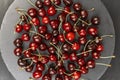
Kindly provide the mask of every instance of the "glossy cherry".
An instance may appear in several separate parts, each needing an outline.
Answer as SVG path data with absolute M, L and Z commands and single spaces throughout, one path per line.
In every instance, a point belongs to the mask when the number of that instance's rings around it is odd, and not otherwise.
M 42 56 L 41 60 L 40 60 L 42 64 L 47 64 L 49 62 L 49 58 L 46 56 Z
M 74 13 L 70 15 L 70 19 L 75 22 L 78 20 L 78 15 L 75 13 Z
M 22 41 L 29 41 L 30 39 L 30 37 L 28 33 L 23 33 L 21 37 Z
M 86 19 L 88 16 L 88 12 L 85 10 L 81 10 L 80 13 L 80 15 L 82 19 Z
M 39 9 L 43 7 L 43 2 L 41 0 L 37 0 L 35 3 L 35 4 Z
M 36 68 L 35 69 L 39 71 L 44 71 L 45 69 L 44 64 L 43 64 L 40 62 L 39 61 L 36 65 Z
M 34 51 L 38 48 L 38 44 L 36 42 L 32 42 L 29 44 L 29 48 Z
M 70 41 L 73 41 L 75 38 L 75 33 L 73 32 L 68 32 L 66 35 L 66 39 Z
M 82 66 L 81 65 L 80 70 L 82 74 L 87 74 L 88 72 L 88 68 L 85 67 L 87 66 Z
M 101 54 L 98 52 L 92 52 L 92 58 L 97 59 L 99 59 Z
M 30 31 L 31 27 L 31 25 L 30 24 L 26 24 L 26 22 L 23 26 L 24 31 Z
M 29 8 L 31 9 L 28 9 L 27 13 L 30 15 L 28 16 L 35 17 L 37 16 L 37 10 L 34 8 Z
M 40 21 L 36 16 L 35 18 L 31 18 L 33 19 L 31 20 L 33 25 L 35 26 L 39 26 L 40 25 Z
M 65 42 L 64 35 L 63 34 L 59 34 L 58 37 L 57 37 L 60 42 Z
M 45 15 L 42 19 L 42 23 L 44 24 L 48 24 L 50 20 L 50 18 L 46 16 Z
M 37 70 L 33 72 L 33 78 L 37 79 L 41 77 L 42 76 L 42 72 Z
M 42 41 L 42 37 L 38 35 L 33 35 L 33 37 L 32 37 L 34 42 L 40 44 Z
M 76 67 L 76 65 L 72 63 L 68 63 L 68 70 L 72 72 L 74 72 Z
M 90 68 L 95 68 L 95 61 L 93 60 L 88 60 L 87 63 L 87 67 Z
M 48 48 L 48 52 L 51 54 L 55 54 L 56 50 L 53 46 L 51 46 Z
M 17 56 L 21 56 L 22 54 L 23 49 L 20 47 L 18 47 L 14 49 L 14 54 Z
M 98 33 L 98 29 L 95 27 L 89 27 L 88 30 L 88 34 L 92 35 L 93 36 L 97 35 Z
M 71 53 L 69 57 L 71 61 L 76 61 L 78 58 L 75 52 L 74 52 L 72 53 Z
M 41 43 L 39 46 L 39 50 L 44 51 L 47 49 L 47 45 L 45 43 Z
M 53 0 L 53 3 L 56 5 L 60 5 L 61 4 L 61 0 Z
M 85 64 L 86 63 L 84 58 L 79 58 L 77 61 L 78 65 L 80 66 L 84 66 Z
M 87 41 L 86 37 L 80 37 L 78 40 L 80 44 L 84 45 Z
M 50 23 L 52 29 L 58 29 L 59 25 L 59 21 L 57 20 L 51 20 Z
M 56 68 L 51 67 L 48 69 L 48 73 L 51 75 L 53 75 L 57 73 L 58 72 L 54 69 Z
M 72 29 L 72 24 L 71 26 L 70 22 L 65 22 L 67 23 L 64 23 L 62 27 L 64 31 L 65 30 L 66 32 L 70 32 Z
M 47 13 L 50 17 L 51 16 L 55 15 L 57 11 L 56 10 L 54 6 L 52 6 L 48 8 Z
M 47 26 L 42 25 L 38 27 L 38 32 L 41 34 L 45 34 L 47 31 Z
M 100 23 L 100 18 L 96 16 L 94 18 L 93 16 L 91 20 L 92 24 L 97 25 L 101 24 Z
M 15 43 L 13 44 L 17 47 L 22 47 L 23 42 L 21 38 L 16 38 L 13 43 Z
M 71 50 L 71 46 L 69 44 L 65 43 L 64 45 L 63 43 L 62 49 L 67 52 Z
M 54 54 L 50 54 L 49 56 L 49 60 L 52 61 L 56 61 L 57 59 L 56 55 Z
M 50 6 L 51 4 L 51 0 L 44 0 L 44 5 L 46 6 Z
M 42 80 L 51 80 L 51 75 L 49 74 L 44 74 L 42 78 Z
M 87 35 L 87 33 L 85 29 L 83 28 L 84 29 L 80 29 L 78 32 L 81 37 L 83 37 Z
M 15 27 L 15 32 L 19 33 L 22 32 L 23 28 L 23 26 L 19 24 L 18 23 Z
M 82 5 L 78 2 L 79 3 L 74 3 L 73 5 L 73 9 L 76 11 L 80 11 L 82 9 Z
M 96 48 L 96 51 L 101 52 L 104 50 L 104 46 L 102 44 L 98 44 Z
M 72 77 L 73 79 L 78 80 L 81 76 L 81 72 L 77 71 L 75 71 L 74 73 L 73 71 Z
M 64 4 L 67 6 L 71 6 L 73 4 L 73 0 L 63 0 Z
M 72 49 L 76 51 L 80 49 L 80 44 L 78 42 L 74 42 L 72 45 Z
M 41 18 L 42 17 L 46 16 L 46 10 L 43 8 L 42 8 L 38 10 L 38 14 Z

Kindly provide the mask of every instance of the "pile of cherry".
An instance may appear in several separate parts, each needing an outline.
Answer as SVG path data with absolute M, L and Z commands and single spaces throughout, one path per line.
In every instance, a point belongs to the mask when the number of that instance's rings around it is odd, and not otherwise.
M 28 9 L 26 12 L 24 9 L 16 8 L 17 12 L 21 15 L 20 16 L 19 20 L 15 27 L 15 33 L 20 33 L 19 37 L 14 40 L 14 44 L 16 47 L 14 50 L 14 54 L 19 57 L 18 61 L 17 62 L 21 69 L 25 69 L 25 71 L 30 72 L 32 72 L 33 78 L 30 79 L 39 79 L 39 78 L 43 80 L 52 80 L 53 75 L 55 76 L 55 80 L 73 80 L 71 79 L 77 80 L 81 78 L 81 75 L 88 73 L 89 69 L 95 68 L 96 65 L 102 65 L 110 67 L 112 65 L 100 63 L 96 63 L 95 60 L 102 58 L 101 53 L 104 49 L 104 45 L 103 47 L 102 41 L 104 37 L 112 37 L 112 35 L 107 35 L 101 36 L 99 35 L 98 26 L 100 24 L 100 20 L 99 17 L 95 16 L 88 20 L 89 12 L 94 11 L 94 8 L 87 10 L 83 8 L 81 3 L 79 2 L 74 3 L 73 0 L 47 0 L 41 1 L 43 0 L 37 0 L 34 5 L 33 1 L 27 0 L 33 7 Z

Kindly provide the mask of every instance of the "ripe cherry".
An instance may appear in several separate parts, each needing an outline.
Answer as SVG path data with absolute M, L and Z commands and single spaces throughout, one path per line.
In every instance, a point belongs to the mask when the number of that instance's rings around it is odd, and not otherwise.
M 41 18 L 42 17 L 46 16 L 46 12 L 44 8 L 42 8 L 38 10 L 38 14 Z
M 59 34 L 58 37 L 57 37 L 60 42 L 65 42 L 65 40 L 63 34 Z
M 49 60 L 52 61 L 56 61 L 57 59 L 56 55 L 52 54 L 49 55 Z
M 36 65 L 36 70 L 40 71 L 44 71 L 45 69 L 44 64 L 43 64 L 40 62 L 39 61 Z
M 23 53 L 25 57 L 30 58 L 32 55 L 32 50 L 25 50 L 27 51 L 23 51 L 25 52 Z
M 72 29 L 72 24 L 71 26 L 70 22 L 65 22 L 67 23 L 64 23 L 62 27 L 64 31 L 65 30 L 66 32 L 70 32 Z
M 26 67 L 25 70 L 27 72 L 32 72 L 34 67 L 33 64 L 32 66 Z
M 78 80 L 81 76 L 81 72 L 77 71 L 75 71 L 74 73 L 73 71 L 72 77 L 73 79 Z
M 59 35 L 59 31 L 57 30 L 53 30 L 52 33 L 54 37 L 57 37 Z
M 31 29 L 31 25 L 30 24 L 26 24 L 26 22 L 23 26 L 23 28 L 25 31 L 29 31 Z
M 75 22 L 78 20 L 78 15 L 75 13 L 74 13 L 70 15 L 70 19 Z
M 28 9 L 27 13 L 30 15 L 28 16 L 35 17 L 37 16 L 37 10 L 34 8 L 29 8 L 31 9 Z
M 40 60 L 42 64 L 47 64 L 49 62 L 49 58 L 46 56 L 42 56 L 41 60 Z
M 80 44 L 78 42 L 74 42 L 72 45 L 72 49 L 76 51 L 80 49 Z
M 55 76 L 55 80 L 63 80 L 62 77 L 63 76 L 58 74 Z
M 42 76 L 42 72 L 37 70 L 33 72 L 33 78 L 37 79 L 41 77 Z
M 45 39 L 48 40 L 50 40 L 52 36 L 52 34 L 50 33 L 46 33 L 45 35 Z
M 67 6 L 71 6 L 73 4 L 73 0 L 63 0 L 64 4 Z
M 22 47 L 23 42 L 21 38 L 16 38 L 14 41 L 14 45 L 17 47 Z
M 14 54 L 17 56 L 21 56 L 22 54 L 23 49 L 19 47 L 14 49 Z
M 67 15 L 67 13 L 68 15 L 71 11 L 70 7 L 66 7 L 68 6 L 64 7 L 63 12 L 63 13 Z
M 80 44 L 84 45 L 87 41 L 86 37 L 80 37 L 78 40 Z
M 61 0 L 53 0 L 54 4 L 56 5 L 60 5 L 61 4 Z
M 28 33 L 24 33 L 23 35 L 22 33 L 21 39 L 24 41 L 29 41 L 30 39 L 30 37 Z
M 63 43 L 62 49 L 67 52 L 71 50 L 71 46 L 69 44 L 65 43 L 64 45 Z
M 69 58 L 69 54 L 67 52 L 63 52 L 65 53 L 62 53 L 62 56 L 63 60 L 68 60 Z
M 51 75 L 53 75 L 57 73 L 58 72 L 54 69 L 56 68 L 51 67 L 48 69 L 48 73 Z
M 84 74 L 88 73 L 88 68 L 85 67 L 87 66 L 81 66 L 80 69 L 81 73 Z
M 17 62 L 20 67 L 25 67 L 27 65 L 27 61 L 22 58 L 19 58 Z
M 85 29 L 83 28 L 84 29 L 80 29 L 78 32 L 81 37 L 87 36 L 86 35 L 87 33 Z
M 82 9 L 82 5 L 79 3 L 75 3 L 73 6 L 74 10 L 76 11 L 80 11 Z
M 34 63 L 38 63 L 39 61 L 39 57 L 36 55 L 32 55 L 32 57 L 31 58 Z
M 50 20 L 50 18 L 46 16 L 45 15 L 42 19 L 42 23 L 44 24 L 48 24 Z
M 98 44 L 96 48 L 96 51 L 101 52 L 104 50 L 104 46 L 102 44 Z
M 19 33 L 22 32 L 23 28 L 23 26 L 19 24 L 17 24 L 15 28 L 15 32 Z
M 47 45 L 45 43 L 41 43 L 39 46 L 39 50 L 44 51 L 47 49 Z
M 72 80 L 72 77 L 64 74 L 63 76 L 63 80 Z
M 42 80 L 51 80 L 51 75 L 49 74 L 44 74 L 42 78 Z
M 36 42 L 32 42 L 29 44 L 29 48 L 34 51 L 38 48 L 38 44 Z
M 62 13 L 60 13 L 59 15 L 58 13 L 57 19 L 60 21 L 65 22 L 66 18 L 66 14 Z
M 34 42 L 39 44 L 43 41 L 42 40 L 41 36 L 37 35 L 33 35 L 33 37 L 32 37 Z
M 74 52 L 72 53 L 71 53 L 69 57 L 71 61 L 76 61 L 78 58 L 75 52 Z
M 58 44 L 59 41 L 58 41 L 57 37 L 53 37 L 51 41 L 51 43 L 55 45 Z
M 80 13 L 81 18 L 86 19 L 88 16 L 88 12 L 85 10 L 81 10 Z
M 86 63 L 84 58 L 79 58 L 77 62 L 80 66 L 84 66 L 85 64 Z
M 38 18 L 36 16 L 35 18 L 31 18 L 33 19 L 31 20 L 33 25 L 35 26 L 39 26 L 40 24 L 40 22 Z
M 75 64 L 71 63 L 68 63 L 68 70 L 72 72 L 74 72 L 76 67 Z
M 57 20 L 52 20 L 51 19 L 50 24 L 53 30 L 54 29 L 58 29 L 59 25 L 59 21 Z
M 63 67 L 59 67 L 58 70 L 58 74 L 62 75 L 63 74 L 65 73 L 65 68 Z
M 98 29 L 95 27 L 89 27 L 88 30 L 88 34 L 92 35 L 93 36 L 97 35 L 98 33 Z
M 101 24 L 100 23 L 100 21 L 99 17 L 95 17 L 97 16 L 93 17 L 92 18 L 91 20 L 92 24 L 97 25 Z
M 50 6 L 51 4 L 51 0 L 44 0 L 44 5 L 46 6 Z
M 47 26 L 42 25 L 38 27 L 38 32 L 41 34 L 45 34 L 47 31 Z
M 50 17 L 51 16 L 55 15 L 57 11 L 56 10 L 54 6 L 52 6 L 48 8 L 47 13 Z
M 43 2 L 41 0 L 37 0 L 35 3 L 35 4 L 39 9 L 43 7 Z
M 68 32 L 66 35 L 66 39 L 70 41 L 73 41 L 75 38 L 75 33 L 73 32 Z
M 55 54 L 56 50 L 53 46 L 51 46 L 48 48 L 48 52 L 51 54 Z
M 90 68 L 94 68 L 95 66 L 95 61 L 94 60 L 91 60 L 87 61 L 87 67 Z
M 99 59 L 101 54 L 98 52 L 92 52 L 92 58 L 97 59 Z

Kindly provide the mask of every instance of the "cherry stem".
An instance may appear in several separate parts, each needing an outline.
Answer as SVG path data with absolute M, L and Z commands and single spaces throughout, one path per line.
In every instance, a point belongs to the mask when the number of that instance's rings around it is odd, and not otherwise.
M 67 75 L 68 76 L 70 76 L 74 73 L 69 74 L 65 72 L 63 73 Z
M 89 26 L 93 24 L 92 23 L 88 23 L 80 18 L 79 17 L 79 21 L 80 21 L 85 24 Z
M 29 48 L 23 51 L 21 52 L 24 53 L 26 51 L 31 50 L 33 48 Z
M 115 56 L 108 56 L 106 57 L 99 57 L 103 59 L 115 58 L 117 57 Z
M 76 55 L 79 55 L 77 56 L 87 53 L 92 52 L 92 50 L 87 50 L 89 51 L 84 51 Z
M 96 65 L 106 66 L 107 67 L 111 67 L 113 65 L 101 63 L 96 63 Z
M 88 40 L 84 47 L 83 51 L 85 51 L 87 47 L 87 46 L 91 41 L 92 40 Z
M 39 35 L 44 38 L 46 37 L 41 34 L 34 31 L 29 31 L 32 33 Z
M 43 55 L 41 55 L 39 50 L 37 48 L 37 51 L 40 59 L 42 56 Z
M 31 0 L 27 0 L 27 2 L 37 9 L 39 10 L 39 8 L 35 6 L 33 2 Z
M 27 80 L 35 80 L 35 79 L 31 77 Z
M 95 8 L 92 8 L 86 11 L 92 12 L 90 11 L 95 11 Z
M 62 25 L 63 21 L 60 17 L 60 22 L 58 30 L 60 34 L 61 30 L 60 32 Z
M 62 9 L 64 8 L 62 7 L 57 5 L 52 1 L 54 0 L 51 0 L 52 4 L 56 6 L 55 7 Z
M 66 39 L 65 35 L 65 31 L 63 31 L 63 36 L 66 42 L 70 44 L 70 45 L 74 45 Z
M 67 14 L 71 14 L 75 12 L 67 12 L 66 10 L 58 8 L 55 9 L 58 11 L 63 11 L 69 13 Z
M 107 37 L 111 37 L 112 39 L 113 35 L 104 35 L 100 37 L 102 38 Z

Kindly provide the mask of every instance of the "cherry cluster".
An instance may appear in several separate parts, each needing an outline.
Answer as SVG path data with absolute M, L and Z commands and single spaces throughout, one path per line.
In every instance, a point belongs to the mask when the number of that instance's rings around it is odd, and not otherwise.
M 88 19 L 89 13 L 89 12 L 94 11 L 94 8 L 87 10 L 83 8 L 81 3 L 79 2 L 75 2 L 74 4 L 73 0 L 47 0 L 41 1 L 43 0 L 37 0 L 34 4 L 31 0 L 27 0 L 33 7 L 28 9 L 27 11 L 23 9 L 17 8 L 16 9 L 20 16 L 19 20 L 15 27 L 15 33 L 20 33 L 19 37 L 14 40 L 14 44 L 16 48 L 14 50 L 14 54 L 19 57 L 18 61 L 17 62 L 19 66 L 23 69 L 28 72 L 32 72 L 33 78 L 31 79 L 37 79 L 42 78 L 42 80 L 52 80 L 52 76 L 55 75 L 55 80 L 70 80 L 74 79 L 77 80 L 82 77 L 80 75 L 88 73 L 89 69 L 93 68 L 97 65 L 96 64 L 95 60 L 99 59 L 101 55 L 101 53 L 104 49 L 104 47 L 102 43 L 103 38 L 107 36 L 111 37 L 113 36 L 109 35 L 99 36 L 98 27 L 97 27 L 100 23 L 100 18 L 96 16 L 94 16 L 90 19 Z

